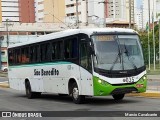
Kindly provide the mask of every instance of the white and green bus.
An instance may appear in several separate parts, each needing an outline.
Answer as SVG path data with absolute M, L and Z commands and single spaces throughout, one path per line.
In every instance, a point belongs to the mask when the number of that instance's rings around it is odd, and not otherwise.
M 138 34 L 133 30 L 129 29 L 115 28 L 94 28 L 90 29 L 73 29 L 45 35 L 39 37 L 29 42 L 15 44 L 8 46 L 8 55 L 9 71 L 8 69 L 9 83 L 11 88 L 19 90 L 26 90 L 26 95 L 29 99 L 34 98 L 40 96 L 43 92 L 55 93 L 61 95 L 70 95 L 72 98 L 74 103 L 81 103 L 85 100 L 85 96 L 103 96 L 112 95 L 115 100 L 121 100 L 126 93 L 136 92 L 138 93 L 146 91 L 146 86 L 147 82 L 146 75 L 146 68 L 144 62 L 142 50 Z

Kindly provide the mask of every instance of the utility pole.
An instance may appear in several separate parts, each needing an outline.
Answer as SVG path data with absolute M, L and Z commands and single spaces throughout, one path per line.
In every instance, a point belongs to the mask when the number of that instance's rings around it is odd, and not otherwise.
M 9 19 L 6 19 L 6 26 L 7 38 L 7 48 L 9 45 L 9 34 L 8 27 L 8 23 Z
M 150 0 L 148 0 L 148 14 L 149 18 L 148 23 L 148 61 L 149 71 L 150 69 L 150 60 L 151 62 L 150 57 L 150 34 L 149 36 L 150 30 Z
M 160 17 L 159 19 L 159 69 L 160 67 Z
M 129 28 L 131 28 L 131 0 L 129 0 Z
M 155 66 L 156 57 L 155 52 L 155 38 L 154 25 L 154 0 L 153 1 L 153 12 L 152 13 L 153 17 L 152 15 L 153 19 L 152 17 L 153 21 L 153 43 L 154 55 L 154 71 L 156 69 Z
M 76 0 L 76 24 L 78 29 L 79 27 L 79 17 L 78 8 L 78 4 L 79 6 L 78 0 Z
M 89 25 L 88 14 L 88 0 L 86 0 L 86 25 Z
M 98 4 L 103 3 L 104 5 L 104 24 L 103 22 L 104 25 L 102 26 L 106 27 L 106 4 L 109 3 L 104 0 L 103 2 L 98 2 Z

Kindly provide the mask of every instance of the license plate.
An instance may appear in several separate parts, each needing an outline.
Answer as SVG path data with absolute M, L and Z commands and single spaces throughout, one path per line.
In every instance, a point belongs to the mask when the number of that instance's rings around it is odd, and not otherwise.
M 123 79 L 123 82 L 128 83 L 134 83 L 134 77 L 127 77 Z

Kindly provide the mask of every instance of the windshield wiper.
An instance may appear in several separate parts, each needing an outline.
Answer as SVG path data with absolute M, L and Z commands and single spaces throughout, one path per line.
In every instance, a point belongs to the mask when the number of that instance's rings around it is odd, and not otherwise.
M 130 61 L 130 56 L 127 48 L 125 44 L 124 42 L 124 44 L 125 52 L 124 52 L 126 55 L 128 59 L 134 68 L 136 71 L 137 69 L 137 67 L 131 59 Z
M 118 34 L 117 36 L 117 41 L 116 39 L 118 46 L 118 54 L 110 69 L 110 71 L 112 71 L 118 59 L 119 57 L 120 59 L 120 63 L 124 64 L 123 63 L 123 61 L 122 54 L 119 43 L 120 43 L 118 38 Z M 123 71 L 124 69 L 124 65 L 122 65 L 123 67 Z

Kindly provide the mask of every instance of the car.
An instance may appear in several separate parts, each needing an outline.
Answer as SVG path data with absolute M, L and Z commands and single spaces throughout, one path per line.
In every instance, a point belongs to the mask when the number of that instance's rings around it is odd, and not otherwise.
M 0 69 L 4 72 L 8 72 L 8 67 L 2 67 L 2 69 Z

